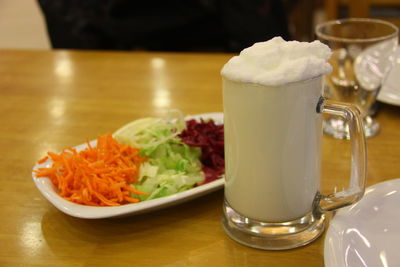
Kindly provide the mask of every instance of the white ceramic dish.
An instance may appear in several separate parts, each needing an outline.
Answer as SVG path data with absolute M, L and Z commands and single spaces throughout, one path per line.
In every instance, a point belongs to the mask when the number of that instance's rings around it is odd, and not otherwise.
M 324 259 L 326 267 L 373 267 L 380 266 L 385 267 L 400 266 L 400 255 L 399 251 L 400 233 L 400 178 L 383 182 L 372 186 L 367 189 L 364 197 L 356 204 L 338 211 L 331 221 L 325 238 Z
M 128 204 L 115 207 L 95 207 L 76 204 L 66 200 L 59 196 L 50 180 L 46 178 L 37 178 L 33 171 L 32 173 L 33 181 L 38 189 L 46 199 L 62 212 L 75 217 L 89 219 L 95 219 L 116 217 L 132 215 L 151 211 L 178 204 L 201 196 L 217 190 L 223 187 L 224 183 L 224 179 L 219 179 L 214 181 L 194 188 L 189 190 L 166 197 L 132 204 Z M 194 118 L 194 119 L 205 118 L 203 119 L 211 118 L 218 124 L 223 124 L 223 113 L 208 113 L 185 117 L 188 120 Z M 33 169 L 49 166 L 52 162 L 48 161 L 41 164 L 36 164 Z M 82 144 L 75 147 L 78 151 L 85 148 L 87 144 Z M 93 140 L 91 144 L 96 144 Z
M 396 52 L 395 55 L 395 64 L 389 75 L 387 79 L 383 85 L 381 90 L 377 98 L 380 101 L 388 104 L 400 106 L 400 47 L 398 47 Z

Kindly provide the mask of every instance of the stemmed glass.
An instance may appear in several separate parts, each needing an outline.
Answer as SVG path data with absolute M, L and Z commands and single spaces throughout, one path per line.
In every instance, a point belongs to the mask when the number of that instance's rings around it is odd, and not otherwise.
M 358 107 L 362 115 L 365 133 L 367 137 L 376 135 L 379 131 L 380 127 L 378 122 L 369 115 L 370 108 L 375 102 L 381 87 L 390 70 L 393 65 L 394 57 L 398 42 L 398 28 L 394 25 L 383 20 L 363 18 L 351 18 L 341 20 L 331 21 L 317 25 L 316 30 L 316 34 L 319 40 L 329 46 L 332 50 L 332 56 L 330 60 L 333 70 L 330 74 L 325 76 L 325 84 L 324 97 L 335 100 L 354 104 Z M 333 115 L 324 120 L 324 133 L 340 139 L 348 139 L 349 135 L 348 126 L 344 119 L 338 116 Z

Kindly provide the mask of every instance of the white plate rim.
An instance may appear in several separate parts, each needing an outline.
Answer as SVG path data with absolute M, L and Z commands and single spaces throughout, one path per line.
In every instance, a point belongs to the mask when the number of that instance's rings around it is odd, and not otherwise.
M 47 178 L 40 178 L 36 177 L 34 171 L 48 165 L 49 161 L 40 164 L 39 163 L 34 166 L 32 172 L 32 178 L 37 188 L 44 197 L 60 211 L 71 216 L 84 219 L 97 219 L 117 217 L 139 214 L 156 210 L 179 204 L 215 191 L 223 187 L 224 185 L 224 177 L 206 184 L 169 196 L 137 203 L 129 204 L 113 207 L 97 207 L 81 205 L 74 203 L 64 199 L 57 194 L 51 181 Z M 203 119 L 212 119 L 216 121 L 216 123 L 223 123 L 223 113 L 218 112 L 217 112 L 185 116 L 185 120 L 205 118 Z M 86 144 L 79 144 L 81 145 L 75 146 L 78 150 L 86 147 Z M 95 143 L 97 140 L 92 140 L 91 144 Z
M 343 236 L 342 234 L 344 225 L 340 222 L 336 222 L 334 217 L 330 220 L 330 224 L 325 236 L 324 245 L 324 263 L 326 267 L 343 267 L 350 266 L 346 264 L 343 240 Z M 392 190 L 392 186 L 395 184 L 400 188 L 400 178 L 396 178 L 388 180 L 370 186 L 366 188 L 364 196 L 369 194 L 378 189 L 384 189 L 388 188 Z M 353 206 L 350 206 L 338 211 L 339 212 L 345 212 Z M 332 244 L 328 243 L 332 241 Z M 367 265 L 370 266 L 375 266 L 373 265 Z
M 398 46 L 394 56 L 395 58 L 395 64 L 392 69 L 382 87 L 377 97 L 377 100 L 384 103 L 392 105 L 400 106 L 400 77 L 396 74 L 400 74 L 400 46 Z M 392 86 L 396 86 L 397 84 L 397 89 Z

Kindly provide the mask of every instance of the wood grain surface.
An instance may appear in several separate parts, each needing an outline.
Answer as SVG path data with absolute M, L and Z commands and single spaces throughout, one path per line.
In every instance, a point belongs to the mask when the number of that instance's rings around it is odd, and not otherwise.
M 197 53 L 97 52 L 63 51 L 0 51 L 0 146 L 2 150 L 0 157 L 0 266 L 272 266 L 323 266 L 323 250 L 324 236 L 306 247 L 280 252 L 264 251 L 245 247 L 231 240 L 223 231 L 220 221 L 222 209 L 223 189 L 183 204 L 155 212 L 119 219 L 84 220 L 68 216 L 59 211 L 46 201 L 35 187 L 31 177 L 32 166 L 49 151 L 57 152 L 65 147 L 79 144 L 98 135 L 113 131 L 132 120 L 147 116 L 163 116 L 170 108 L 179 109 L 188 114 L 223 111 L 220 69 L 232 55 L 227 54 Z M 395 178 L 400 177 L 399 157 L 400 153 L 400 107 L 381 104 L 377 117 L 382 127 L 380 134 L 368 140 L 368 185 Z M 322 192 L 331 192 L 345 187 L 350 173 L 350 150 L 348 142 L 323 136 Z

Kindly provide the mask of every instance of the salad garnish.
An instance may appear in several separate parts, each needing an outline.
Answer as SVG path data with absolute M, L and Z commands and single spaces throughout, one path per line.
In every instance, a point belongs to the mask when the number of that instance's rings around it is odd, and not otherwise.
M 205 176 L 201 168 L 201 163 L 199 159 L 201 154 L 201 149 L 186 145 L 178 136 L 185 127 L 183 116 L 179 116 L 174 119 L 146 118 L 134 121 L 114 133 L 114 137 L 120 142 L 126 144 L 139 148 L 141 156 L 148 158 L 148 161 L 142 165 L 138 180 L 134 186 L 139 190 L 150 194 L 148 195 L 141 195 L 135 196 L 141 200 L 147 200 L 167 196 L 184 191 L 204 182 Z
M 58 190 L 60 196 L 78 204 L 97 206 L 115 206 L 163 197 L 187 190 L 222 177 L 224 173 L 224 146 L 223 125 L 218 125 L 212 120 L 190 120 L 185 122 L 183 112 L 175 111 L 167 118 L 145 118 L 133 121 L 116 131 L 113 135 L 109 134 L 98 137 L 96 147 L 87 142 L 87 148 L 81 151 L 71 148 L 66 148 L 59 154 L 49 152 L 46 157 L 37 162 L 41 164 L 51 160 L 47 167 L 40 168 L 35 171 L 37 177 L 48 177 Z
M 139 195 L 144 195 L 148 194 L 135 189 L 133 185 L 137 180 L 141 164 L 147 161 L 146 157 L 139 156 L 139 150 L 128 145 L 121 145 L 109 134 L 98 137 L 96 146 L 92 147 L 88 141 L 87 148 L 79 152 L 73 148 L 67 148 L 59 154 L 48 152 L 48 156 L 53 161 L 50 167 L 39 168 L 36 172 L 36 177 L 48 177 L 57 188 L 60 196 L 70 201 L 80 204 L 94 206 L 118 206 L 123 204 L 139 202 L 139 199 L 131 196 L 132 194 Z
M 224 130 L 223 125 L 216 125 L 213 120 L 204 121 L 202 118 L 199 122 L 193 119 L 186 122 L 186 129 L 179 134 L 179 138 L 186 144 L 193 147 L 197 147 L 201 148 L 201 155 L 200 160 L 202 164 L 202 169 L 205 174 L 206 178 L 203 183 L 207 183 L 220 178 L 225 173 L 224 156 Z

